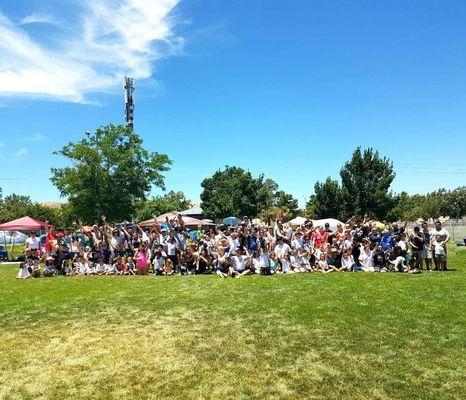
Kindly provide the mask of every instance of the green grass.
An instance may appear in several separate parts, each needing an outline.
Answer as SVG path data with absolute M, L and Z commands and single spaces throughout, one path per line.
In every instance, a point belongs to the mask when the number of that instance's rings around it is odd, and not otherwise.
M 416 275 L 396 274 L 308 274 L 223 280 L 214 276 L 170 277 L 62 277 L 21 281 L 15 279 L 17 268 L 0 265 L 0 399 L 88 399 L 92 398 L 177 399 L 453 399 L 464 398 L 464 373 L 466 365 L 464 354 L 466 250 L 451 249 L 449 264 L 454 271 Z

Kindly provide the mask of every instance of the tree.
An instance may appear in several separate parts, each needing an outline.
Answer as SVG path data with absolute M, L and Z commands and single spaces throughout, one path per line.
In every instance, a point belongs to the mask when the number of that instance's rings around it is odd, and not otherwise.
M 14 193 L 0 200 L 0 223 L 6 222 L 26 216 L 28 216 L 43 221 L 47 221 L 56 226 L 61 226 L 66 225 L 64 215 L 61 208 L 57 209 L 52 208 L 40 205 L 39 203 L 34 203 L 29 196 L 19 195 Z
M 147 194 L 154 185 L 164 189 L 164 177 L 161 172 L 167 171 L 171 162 L 166 154 L 152 153 L 143 148 L 143 141 L 141 137 L 127 128 L 122 126 L 107 125 L 100 128 L 94 134 L 75 143 L 70 143 L 54 154 L 58 154 L 71 161 L 72 166 L 61 168 L 52 168 L 52 175 L 51 180 L 58 189 L 61 195 L 67 197 L 74 214 L 86 223 L 91 223 L 97 221 L 101 215 L 106 215 L 109 221 L 118 221 L 131 218 L 137 201 L 145 199 Z
M 395 176 L 392 162 L 386 157 L 381 158 L 378 152 L 369 148 L 362 151 L 359 146 L 354 152 L 351 160 L 345 163 L 340 172 L 342 184 L 344 203 L 344 213 L 346 218 L 352 215 L 357 215 L 361 216 L 366 213 L 371 214 L 377 218 L 384 219 L 392 207 L 392 197 L 389 192 L 390 186 Z
M 316 182 L 314 189 L 315 194 L 311 196 L 306 206 L 307 212 L 317 219 L 333 217 L 331 218 L 341 218 L 344 207 L 344 198 L 342 189 L 338 182 L 328 177 L 323 183 L 319 182 Z
M 24 196 L 16 194 L 10 194 L 5 197 L 2 201 L 0 207 L 0 221 L 5 222 L 13 220 L 19 218 L 23 217 L 29 214 L 30 208 L 33 204 L 29 196 Z
M 151 218 L 155 215 L 157 216 L 172 211 L 182 211 L 190 207 L 191 207 L 191 201 L 186 198 L 183 192 L 179 191 L 177 192 L 171 191 L 162 196 L 158 196 L 138 202 L 136 209 L 136 216 L 137 220 L 146 220 Z
M 201 184 L 203 191 L 201 195 L 202 207 L 205 215 L 211 218 L 219 219 L 231 216 L 240 216 L 247 215 L 253 218 L 257 216 L 268 204 L 270 200 L 270 182 L 266 183 L 262 174 L 257 178 L 253 177 L 250 172 L 237 167 L 232 167 L 226 166 L 224 171 L 217 170 L 212 177 L 204 179 Z
M 286 214 L 289 219 L 295 218 L 299 212 L 298 200 L 296 199 L 290 194 L 285 193 L 283 190 L 280 190 L 275 193 L 274 206 L 279 208 Z

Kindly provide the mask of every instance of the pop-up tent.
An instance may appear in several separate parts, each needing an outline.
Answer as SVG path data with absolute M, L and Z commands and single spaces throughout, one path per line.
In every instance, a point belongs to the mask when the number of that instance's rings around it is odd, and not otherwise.
M 40 221 L 28 216 L 23 217 L 0 225 L 0 231 L 39 231 L 46 228 L 47 224 L 44 222 Z
M 214 226 L 214 223 L 182 215 L 182 219 L 185 226 L 191 228 L 201 226 Z M 178 212 L 170 212 L 159 216 L 155 218 L 155 224 L 166 224 L 166 219 L 168 216 L 168 220 L 177 220 L 178 216 Z M 154 225 L 154 219 L 149 219 L 149 220 L 141 222 L 139 225 L 142 227 L 146 227 Z
M 24 217 L 10 221 L 0 225 L 0 231 L 40 231 L 48 225 L 46 223 L 33 218 L 28 216 Z M 12 240 L 11 247 L 10 251 L 12 252 L 16 237 L 14 235 Z M 4 233 L 3 238 L 6 246 L 6 236 Z
M 307 220 L 308 219 L 300 216 L 298 216 L 288 222 L 291 226 L 295 227 L 296 226 L 300 226 L 304 224 Z

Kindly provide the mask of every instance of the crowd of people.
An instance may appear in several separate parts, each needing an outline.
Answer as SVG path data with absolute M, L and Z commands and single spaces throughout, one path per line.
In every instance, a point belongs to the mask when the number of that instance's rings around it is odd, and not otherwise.
M 390 272 L 419 273 L 424 270 L 447 270 L 447 244 L 450 239 L 448 232 L 438 220 L 432 230 L 425 221 L 408 234 L 405 224 L 394 223 L 389 227 L 381 228 L 367 217 L 360 219 L 355 217 L 331 230 L 329 225 L 315 226 L 310 219 L 298 227 L 293 227 L 278 218 L 272 226 L 254 225 L 247 216 L 236 227 L 220 225 L 187 229 L 180 214 L 162 224 L 155 223 L 150 227 L 142 228 L 138 224 L 126 223 L 110 226 L 103 216 L 101 226 L 95 225 L 89 230 L 80 225 L 78 229 L 70 231 L 48 227 L 44 235 L 40 236 L 31 233 L 25 243 L 25 255 L 17 277 L 22 279 L 54 276 L 135 275 L 185 275 L 216 274 L 223 278 L 234 277 L 238 278 L 250 274 L 268 275 L 313 272 L 325 273 L 362 271 L 367 272 Z

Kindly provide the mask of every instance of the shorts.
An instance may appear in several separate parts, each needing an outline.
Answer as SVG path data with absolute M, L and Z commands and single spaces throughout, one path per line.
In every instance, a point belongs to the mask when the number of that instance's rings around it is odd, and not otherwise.
M 423 251 L 422 258 L 425 259 L 432 259 L 432 251 L 426 248 L 424 248 Z
M 436 261 L 445 261 L 446 259 L 446 255 L 444 254 L 440 254 L 442 255 L 435 255 L 435 257 L 434 257 Z

